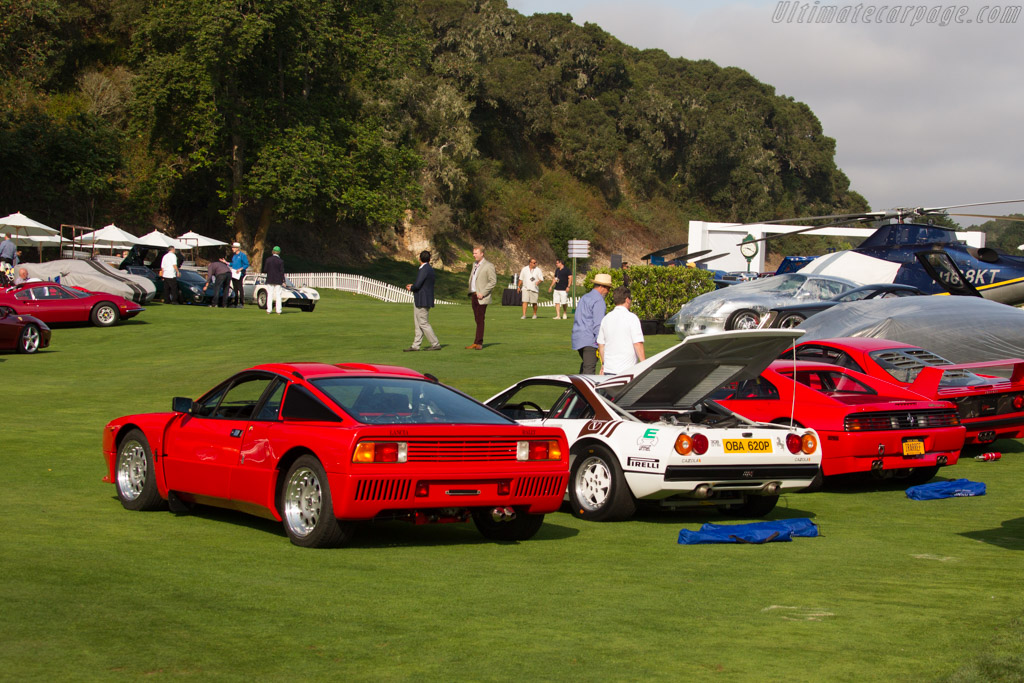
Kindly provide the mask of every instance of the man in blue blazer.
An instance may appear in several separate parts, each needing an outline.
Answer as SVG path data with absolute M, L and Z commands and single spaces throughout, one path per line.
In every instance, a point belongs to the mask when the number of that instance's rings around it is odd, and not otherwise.
M 426 350 L 441 350 L 441 345 L 429 322 L 429 311 L 434 305 L 434 291 L 435 273 L 429 262 L 431 258 L 431 252 L 424 250 L 419 257 L 421 263 L 415 283 L 407 285 L 407 289 L 414 293 L 414 339 L 411 346 L 405 349 L 406 352 L 419 351 L 424 335 L 432 345 Z

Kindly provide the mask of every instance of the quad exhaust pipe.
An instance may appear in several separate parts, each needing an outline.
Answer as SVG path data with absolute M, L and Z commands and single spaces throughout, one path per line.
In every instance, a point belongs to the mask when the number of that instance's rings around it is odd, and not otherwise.
M 516 511 L 511 507 L 496 507 L 491 512 L 492 519 L 496 522 L 508 522 L 514 520 L 516 517 Z

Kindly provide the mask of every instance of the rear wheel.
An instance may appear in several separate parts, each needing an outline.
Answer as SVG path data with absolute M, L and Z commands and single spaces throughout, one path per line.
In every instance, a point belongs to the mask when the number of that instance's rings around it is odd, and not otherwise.
M 268 295 L 267 290 L 261 289 L 257 294 L 257 302 L 258 306 L 262 309 L 266 309 L 268 299 Z
M 285 476 L 281 498 L 281 514 L 285 529 L 293 544 L 304 547 L 324 548 L 340 546 L 350 541 L 354 534 L 355 525 L 351 522 L 340 522 L 334 517 L 331 495 L 325 471 L 319 461 L 313 455 L 303 455 L 293 463 Z
M 132 429 L 125 436 L 118 448 L 115 464 L 115 481 L 118 497 L 124 508 L 131 510 L 151 510 L 163 508 L 164 503 L 158 492 L 155 480 L 154 461 L 148 441 L 140 429 Z
M 757 328 L 760 321 L 760 318 L 756 311 L 749 309 L 740 309 L 729 316 L 725 326 L 726 330 L 736 330 L 753 329 Z
M 94 307 L 90 315 L 91 321 L 94 325 L 102 327 L 107 327 L 115 325 L 119 320 L 119 313 L 117 307 L 108 302 L 102 302 Z
M 495 521 L 488 509 L 472 511 L 473 522 L 479 531 L 486 539 L 500 541 L 518 541 L 527 540 L 533 537 L 541 527 L 544 519 L 544 514 L 528 514 L 517 511 L 516 517 L 510 521 Z
M 31 354 L 36 352 L 39 348 L 41 340 L 41 334 L 37 325 L 29 323 L 23 328 L 19 337 L 17 349 L 19 353 Z
M 733 517 L 763 517 L 772 511 L 776 506 L 779 499 L 779 495 L 769 496 L 749 496 L 744 496 L 744 500 L 742 503 L 730 505 L 722 509 L 723 514 Z
M 790 313 L 781 317 L 777 325 L 778 328 L 788 329 L 789 328 L 795 328 L 801 324 L 806 320 L 806 316 L 799 313 Z
M 588 447 L 576 456 L 570 475 L 569 497 L 573 515 L 579 518 L 594 521 L 617 521 L 627 519 L 635 513 L 637 504 L 629 488 L 616 457 L 602 447 Z

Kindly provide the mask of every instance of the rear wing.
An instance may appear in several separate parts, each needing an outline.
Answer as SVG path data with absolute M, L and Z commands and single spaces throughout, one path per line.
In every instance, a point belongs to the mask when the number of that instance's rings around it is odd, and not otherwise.
M 958 364 L 947 366 L 941 366 L 945 369 L 954 369 L 976 371 L 980 369 L 1002 367 L 1011 369 L 1009 381 L 1015 383 L 1024 380 L 1024 359 L 1016 358 L 1011 359 L 1005 359 Z

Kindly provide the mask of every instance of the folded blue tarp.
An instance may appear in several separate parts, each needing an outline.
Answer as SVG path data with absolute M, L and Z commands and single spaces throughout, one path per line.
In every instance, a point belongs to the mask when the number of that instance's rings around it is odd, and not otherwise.
M 943 498 L 981 496 L 986 494 L 986 484 L 979 482 L 973 482 L 964 478 L 953 480 L 935 482 L 906 488 L 906 496 L 914 500 L 930 500 Z
M 678 543 L 687 545 L 717 543 L 739 543 L 758 544 L 776 541 L 791 541 L 793 536 L 806 537 L 814 537 L 818 535 L 818 527 L 808 518 L 791 519 L 741 524 L 726 525 L 706 523 L 697 531 L 681 530 L 679 534 Z

